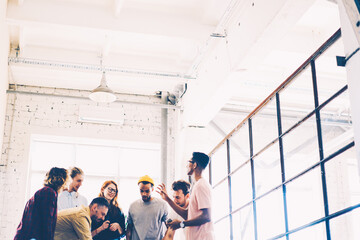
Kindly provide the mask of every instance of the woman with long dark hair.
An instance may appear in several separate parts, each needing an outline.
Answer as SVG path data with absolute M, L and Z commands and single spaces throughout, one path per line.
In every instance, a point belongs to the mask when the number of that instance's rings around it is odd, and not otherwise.
M 123 213 L 117 202 L 118 188 L 117 184 L 114 181 L 110 180 L 104 182 L 99 193 L 99 197 L 103 197 L 109 201 L 110 207 L 104 221 L 100 222 L 92 222 L 92 235 L 94 240 L 116 240 L 121 238 L 125 236 L 125 218 Z
M 44 187 L 37 191 L 28 201 L 24 210 L 22 219 L 18 227 L 14 240 L 26 240 L 30 239 L 43 240 L 52 240 L 54 237 L 55 228 L 57 217 L 57 198 L 59 190 L 64 186 L 68 178 L 67 169 L 54 167 L 47 173 L 44 182 Z

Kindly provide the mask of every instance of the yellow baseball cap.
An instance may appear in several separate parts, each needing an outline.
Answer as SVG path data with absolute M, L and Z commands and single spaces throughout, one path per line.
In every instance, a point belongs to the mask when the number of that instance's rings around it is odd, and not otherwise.
M 138 184 L 142 182 L 148 182 L 152 184 L 154 187 L 155 183 L 154 185 L 154 180 L 150 177 L 148 175 L 144 175 L 146 176 L 142 176 L 138 181 Z

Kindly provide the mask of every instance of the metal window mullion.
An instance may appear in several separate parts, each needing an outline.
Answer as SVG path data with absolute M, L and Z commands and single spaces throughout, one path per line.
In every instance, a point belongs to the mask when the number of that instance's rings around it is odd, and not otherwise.
M 335 212 L 326 217 L 321 218 L 306 224 L 291 230 L 289 232 L 281 234 L 267 240 L 273 240 L 282 238 L 286 234 L 291 234 L 318 224 L 327 220 L 329 220 L 340 216 L 348 213 L 359 208 L 360 208 L 360 204 L 356 204 L 356 205 L 351 206 L 341 210 L 337 212 Z
M 209 167 L 208 171 L 209 169 L 209 183 L 212 187 L 212 156 L 210 156 Z M 190 175 L 189 178 L 190 179 L 191 179 Z
M 280 98 L 279 93 L 276 93 L 276 98 L 277 118 L 278 127 L 279 145 L 280 160 L 281 172 L 282 185 L 283 197 L 284 216 L 285 220 L 285 232 L 289 232 L 288 221 L 287 200 L 286 189 L 286 185 L 283 183 L 286 181 L 285 172 L 284 155 L 283 150 L 282 131 L 281 113 L 280 102 Z M 289 236 L 290 235 L 286 234 L 286 239 L 289 240 Z
M 230 142 L 228 138 L 226 142 L 227 146 L 227 167 L 228 171 L 227 173 L 228 177 L 228 181 L 229 199 L 229 211 L 230 229 L 230 239 L 233 240 L 233 226 L 232 209 L 232 198 L 231 181 L 231 177 L 230 172 L 231 174 L 230 154 Z
M 249 131 L 249 137 L 250 155 L 251 172 L 252 188 L 252 192 L 253 208 L 254 226 L 254 230 L 255 240 L 259 239 L 258 238 L 257 221 L 256 203 L 255 199 L 256 197 L 256 193 L 255 176 L 254 169 L 253 150 L 253 143 L 252 126 L 252 122 L 251 118 L 248 119 Z
M 324 158 L 323 145 L 322 136 L 321 123 L 320 110 L 318 109 L 319 103 L 318 94 L 317 83 L 316 72 L 315 63 L 313 59 L 311 62 L 311 68 L 313 87 L 314 99 L 315 109 L 316 121 L 318 140 L 319 152 L 320 160 L 321 162 Z M 323 197 L 324 207 L 325 217 L 329 217 L 329 209 L 328 202 L 327 189 L 326 178 L 325 165 L 322 161 L 320 165 L 321 171 L 322 189 L 323 193 Z M 331 240 L 330 226 L 329 219 L 326 219 L 325 223 L 326 227 L 326 230 L 327 240 Z

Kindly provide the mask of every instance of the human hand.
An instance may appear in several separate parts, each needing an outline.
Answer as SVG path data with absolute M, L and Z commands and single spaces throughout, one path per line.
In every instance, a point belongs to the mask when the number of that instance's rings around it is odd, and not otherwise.
M 168 200 L 170 199 L 167 193 L 167 191 L 164 183 L 161 184 L 157 187 L 156 192 L 159 193 L 162 198 L 167 201 Z
M 117 223 L 112 223 L 111 225 L 110 223 L 110 228 L 108 228 L 112 231 L 114 231 L 118 230 L 121 235 L 122 231 L 122 230 L 119 224 Z
M 110 221 L 108 220 L 106 220 L 106 222 L 105 220 L 101 226 L 101 229 L 102 231 L 108 228 L 109 228 Z
M 170 223 L 174 220 L 170 219 L 167 219 L 165 223 L 166 227 L 169 228 L 169 223 Z
M 169 227 L 175 230 L 179 228 L 180 228 L 180 222 L 182 221 L 176 219 L 172 221 L 167 224 Z

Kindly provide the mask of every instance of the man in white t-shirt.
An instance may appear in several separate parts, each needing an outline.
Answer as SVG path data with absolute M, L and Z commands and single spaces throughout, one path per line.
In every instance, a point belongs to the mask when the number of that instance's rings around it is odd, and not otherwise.
M 185 209 L 187 209 L 189 204 L 189 199 L 190 183 L 183 180 L 181 180 L 173 182 L 172 186 L 173 194 L 173 199 L 174 203 L 181 207 Z M 175 235 L 175 230 L 172 228 L 168 228 L 164 238 L 163 240 L 168 240 L 172 239 L 177 240 L 185 240 L 186 238 L 186 229 L 178 229 Z M 173 210 L 169 212 L 169 219 L 177 219 L 184 220 L 182 217 Z
M 72 181 L 70 184 L 68 189 L 60 193 L 58 197 L 58 211 L 71 208 L 79 207 L 83 205 L 84 206 L 88 206 L 88 202 L 86 198 L 78 193 L 78 191 L 81 186 L 84 179 L 84 175 L 83 171 L 79 168 L 78 167 L 74 167 L 70 169 L 70 175 L 72 179 Z
M 209 163 L 209 158 L 206 154 L 198 152 L 193 152 L 193 155 L 187 166 L 188 170 L 188 175 L 193 177 L 195 183 L 192 188 L 188 209 L 182 208 L 173 202 L 168 196 L 164 185 L 159 185 L 158 191 L 161 195 L 177 213 L 185 219 L 184 221 L 176 219 L 169 223 L 168 226 L 174 229 L 183 228 L 187 227 L 187 240 L 215 240 L 214 235 L 213 224 L 211 220 L 211 185 L 202 177 L 202 173 Z

